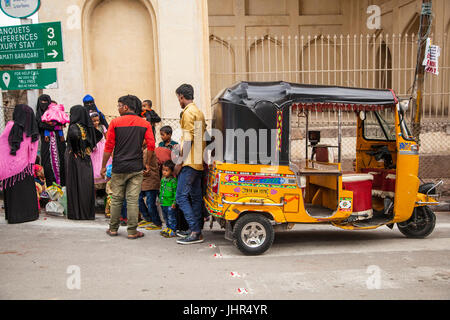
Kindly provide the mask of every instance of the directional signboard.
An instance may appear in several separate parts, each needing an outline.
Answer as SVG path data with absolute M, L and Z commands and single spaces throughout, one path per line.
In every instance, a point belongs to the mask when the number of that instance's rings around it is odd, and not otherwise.
M 57 88 L 57 68 L 51 68 L 49 69 L 32 69 L 16 70 L 0 71 L 0 88 L 3 90 L 24 90 L 47 89 L 52 89 Z
M 0 65 L 15 64 L 25 64 L 47 62 L 58 62 L 64 60 L 63 54 L 61 24 L 60 22 L 52 22 L 48 23 L 44 23 L 23 25 L 3 27 L 0 28 Z

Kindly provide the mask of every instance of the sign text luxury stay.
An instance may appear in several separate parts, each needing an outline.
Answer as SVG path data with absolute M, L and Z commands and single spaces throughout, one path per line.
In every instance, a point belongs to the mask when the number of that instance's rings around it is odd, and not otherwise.
M 63 52 L 61 26 L 61 22 L 51 22 L 45 23 L 0 27 L 0 65 L 17 64 L 25 64 L 47 62 L 55 62 L 64 61 Z

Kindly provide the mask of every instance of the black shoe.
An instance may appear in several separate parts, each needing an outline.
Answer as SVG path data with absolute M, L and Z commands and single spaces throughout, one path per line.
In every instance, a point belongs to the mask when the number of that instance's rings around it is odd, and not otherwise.
M 191 233 L 191 231 L 189 230 L 185 231 L 177 230 L 176 235 L 181 238 L 187 238 Z
M 177 239 L 177 243 L 182 244 L 191 244 L 200 243 L 204 241 L 203 237 L 201 233 L 196 233 L 192 232 L 188 237 L 180 239 Z

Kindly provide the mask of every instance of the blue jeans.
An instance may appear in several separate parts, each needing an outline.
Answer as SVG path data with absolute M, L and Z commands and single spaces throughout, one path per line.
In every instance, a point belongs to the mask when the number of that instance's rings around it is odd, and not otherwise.
M 162 211 L 164 219 L 166 223 L 166 227 L 170 229 L 175 232 L 176 232 L 177 228 L 177 220 L 176 209 L 175 209 L 170 206 L 161 206 Z
M 159 192 L 158 190 L 150 190 L 148 191 L 141 191 L 139 197 L 139 210 L 142 214 L 145 220 L 149 222 L 153 222 L 155 225 L 159 226 L 163 225 L 158 212 L 156 204 L 156 198 Z M 146 202 L 145 204 L 144 197 L 146 197 Z
M 178 177 L 178 182 L 176 194 L 176 201 L 180 208 L 183 212 L 190 229 L 192 232 L 201 233 L 201 220 L 203 219 L 202 212 L 203 201 L 202 198 L 202 191 L 201 186 L 202 172 L 194 169 L 188 166 L 182 167 L 182 169 Z

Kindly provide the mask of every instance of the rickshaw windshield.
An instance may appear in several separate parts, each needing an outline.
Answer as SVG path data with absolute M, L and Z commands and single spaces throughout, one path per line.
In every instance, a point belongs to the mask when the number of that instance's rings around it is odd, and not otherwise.
M 414 141 L 414 138 L 411 133 L 407 125 L 406 120 L 405 112 L 403 111 L 399 108 L 399 114 L 400 126 L 402 133 L 403 138 L 406 140 L 410 140 Z
M 364 134 L 364 139 L 370 140 L 395 141 L 396 138 L 395 133 L 395 123 L 394 112 L 384 111 L 370 111 L 366 113 L 366 118 L 363 122 Z

